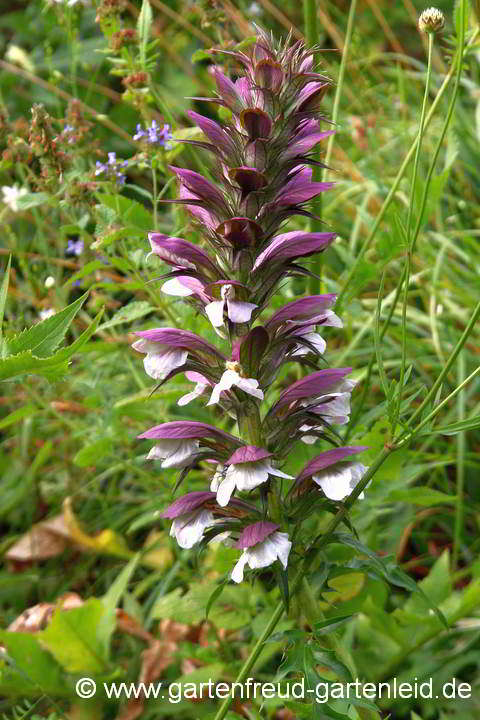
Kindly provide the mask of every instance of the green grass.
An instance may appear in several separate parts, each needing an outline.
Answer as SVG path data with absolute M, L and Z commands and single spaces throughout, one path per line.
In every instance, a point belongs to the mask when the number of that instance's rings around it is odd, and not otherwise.
M 172 499 L 177 473 L 145 462 L 146 443 L 136 437 L 148 427 L 173 419 L 213 420 L 201 401 L 180 409 L 175 401 L 191 387 L 180 375 L 156 392 L 131 344 L 136 330 L 163 325 L 186 328 L 222 345 L 194 310 L 161 293 L 158 278 L 166 269 L 155 259 L 146 260 L 149 229 L 201 241 L 184 211 L 155 201 L 155 194 L 175 197 L 168 162 L 201 170 L 209 161 L 196 147 L 179 144 L 156 155 L 154 172 L 131 137 L 137 123 L 168 120 L 176 134 L 189 126 L 187 110 L 205 111 L 206 106 L 184 97 L 211 95 L 213 84 L 201 49 L 211 46 L 229 47 L 254 33 L 253 21 L 283 36 L 290 27 L 304 30 L 304 7 L 294 1 L 211 3 L 152 2 L 153 22 L 140 24 L 149 37 L 118 52 L 108 48 L 108 37 L 120 27 L 97 23 L 91 6 L 66 12 L 38 1 L 0 11 L 0 186 L 27 186 L 31 194 L 16 213 L 0 202 L 0 268 L 11 266 L 2 335 L 7 339 L 38 322 L 42 310 L 62 310 L 89 289 L 88 299 L 67 330 L 65 346 L 75 342 L 104 307 L 103 324 L 73 358 L 66 374 L 53 382 L 33 374 L 0 383 L 0 520 L 1 526 L 0 625 L 3 630 L 27 609 L 74 591 L 85 600 L 106 597 L 101 623 L 79 615 L 106 670 L 99 678 L 137 681 L 144 651 L 155 639 L 171 639 L 168 620 L 191 626 L 174 638 L 177 647 L 159 677 L 165 681 L 187 680 L 187 669 L 232 681 L 243 667 L 266 683 L 276 677 L 282 657 L 293 678 L 315 671 L 333 680 L 340 667 L 324 669 L 335 645 L 363 680 L 430 677 L 440 684 L 456 677 L 473 685 L 472 699 L 381 702 L 380 707 L 398 720 L 469 720 L 479 713 L 480 526 L 479 452 L 479 326 L 474 318 L 480 295 L 480 152 L 478 144 L 478 19 L 470 8 L 461 81 L 456 76 L 461 4 L 439 3 L 448 20 L 444 32 L 436 38 L 425 126 L 414 189 L 411 174 L 426 76 L 426 53 L 406 2 L 380 6 L 389 29 L 388 38 L 368 2 L 357 9 L 349 26 L 349 2 L 317 2 L 316 30 L 310 14 L 315 3 L 305 3 L 309 40 L 327 49 L 319 55 L 321 69 L 339 84 L 325 99 L 325 114 L 337 120 L 335 139 L 329 145 L 329 176 L 337 185 L 322 197 L 322 220 L 340 236 L 322 259 L 320 292 L 337 292 L 344 331 L 326 329 L 327 359 L 331 366 L 351 366 L 359 384 L 353 396 L 352 423 L 341 431 L 345 442 L 369 445 L 366 465 L 383 458 L 363 501 L 355 502 L 348 517 L 358 533 L 358 548 L 330 541 L 309 557 L 310 587 L 291 599 L 290 615 L 284 616 L 274 575 L 266 571 L 251 585 L 227 586 L 211 609 L 209 625 L 203 625 L 208 596 L 229 573 L 236 551 L 220 546 L 197 553 L 178 549 L 160 513 Z M 0 710 L 7 718 L 64 717 L 115 718 L 119 704 L 82 705 L 73 695 L 73 675 L 67 671 L 58 689 L 46 655 L 39 684 L 0 664 Z M 6 554 L 36 526 L 63 513 L 67 497 L 75 515 L 67 513 L 66 538 L 48 535 L 50 553 L 36 554 L 26 538 L 24 560 Z M 66 122 L 76 126 L 76 141 L 59 146 L 65 157 L 49 153 L 30 137 L 31 105 L 41 102 L 49 114 L 42 137 L 57 138 Z M 149 701 L 139 717 L 212 718 L 220 703 L 183 701 L 177 705 Z M 96 183 L 95 162 L 111 151 L 130 162 L 126 187 Z M 107 594 L 117 580 L 118 601 L 145 635 L 113 630 L 113 594 Z M 280 701 L 254 702 L 226 717 L 279 718 Z M 312 635 L 312 611 L 319 617 L 353 616 L 333 634 Z M 289 279 L 274 300 L 276 307 L 306 292 L 304 279 Z M 124 75 L 147 71 L 150 76 L 148 91 L 128 89 L 120 81 Z M 332 528 L 332 514 L 324 512 L 307 521 L 312 537 Z M 307 446 L 290 457 L 286 471 L 294 475 L 315 452 Z M 449 633 L 413 588 L 416 581 L 448 621 Z M 123 25 L 136 28 L 142 3 L 134 1 L 123 14 Z M 69 236 L 84 239 L 85 251 L 78 257 L 65 254 Z M 205 489 L 206 472 L 201 468 L 190 474 L 188 490 Z M 350 717 L 378 718 L 376 710 L 356 707 Z M 396 438 L 409 439 L 391 454 L 392 428 Z M 291 705 L 298 717 L 311 717 L 311 710 Z M 215 422 L 231 430 L 233 424 L 216 412 Z M 407 431 L 422 423 L 422 433 L 410 440 Z M 261 643 L 278 620 L 271 643 Z M 338 48 L 349 50 L 343 68 Z M 288 229 L 308 226 L 299 217 Z M 408 245 L 412 250 L 408 274 L 405 265 Z M 300 376 L 291 366 L 288 381 Z M 406 575 L 397 575 L 391 557 Z

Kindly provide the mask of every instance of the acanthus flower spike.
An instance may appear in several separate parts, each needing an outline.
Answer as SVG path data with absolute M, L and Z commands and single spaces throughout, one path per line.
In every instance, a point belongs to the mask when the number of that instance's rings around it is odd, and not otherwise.
M 145 369 L 156 379 L 165 381 L 182 372 L 194 388 L 177 399 L 180 409 L 192 401 L 221 406 L 222 427 L 235 429 L 234 434 L 206 423 L 183 420 L 159 424 L 138 437 L 155 441 L 148 457 L 161 460 L 162 468 L 179 467 L 182 482 L 194 466 L 205 475 L 206 489 L 188 493 L 164 511 L 163 516 L 172 520 L 171 532 L 181 547 L 190 548 L 227 532 L 242 552 L 230 576 L 234 582 L 242 581 L 245 568 L 260 569 L 276 564 L 286 572 L 293 540 L 286 531 L 297 502 L 306 502 L 311 495 L 338 502 L 349 494 L 364 473 L 364 466 L 350 457 L 364 450 L 363 446 L 339 447 L 320 453 L 294 478 L 287 472 L 290 452 L 300 442 L 338 442 L 339 437 L 330 425 L 347 423 L 354 380 L 346 379 L 352 368 L 315 369 L 327 346 L 322 329 L 343 327 L 333 309 L 336 297 L 332 293 L 299 298 L 272 312 L 269 307 L 283 277 L 310 273 L 300 265 L 306 259 L 327 249 L 335 240 L 335 233 L 282 228 L 296 215 L 311 217 L 309 202 L 334 184 L 313 181 L 312 166 L 322 165 L 312 150 L 335 131 L 319 113 L 320 102 L 331 81 L 314 70 L 314 51 L 290 37 L 279 46 L 261 30 L 256 43 L 245 51 L 217 51 L 239 65 L 240 73 L 234 82 L 216 65 L 210 69 L 216 85 L 216 98 L 204 99 L 227 109 L 221 122 L 190 110 L 189 117 L 203 132 L 202 140 L 187 140 L 210 154 L 215 162 L 209 178 L 189 169 L 170 167 L 179 182 L 179 198 L 162 201 L 182 204 L 193 218 L 202 244 L 157 232 L 149 233 L 151 252 L 169 266 L 161 291 L 187 301 L 206 322 L 206 332 L 222 337 L 222 349 L 185 329 L 158 328 L 141 332 L 134 347 L 145 354 Z M 316 370 L 278 392 L 273 383 L 286 364 L 293 361 Z M 249 492 L 248 503 L 237 494 Z M 269 392 L 276 392 L 268 408 Z

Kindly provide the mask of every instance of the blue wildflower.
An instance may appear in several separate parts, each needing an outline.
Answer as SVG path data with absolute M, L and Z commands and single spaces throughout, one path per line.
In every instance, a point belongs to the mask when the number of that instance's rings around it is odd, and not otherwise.
M 143 139 L 145 139 L 148 144 L 162 146 L 168 149 L 169 147 L 169 141 L 173 139 L 173 135 L 170 131 L 170 125 L 165 124 L 161 128 L 154 119 L 151 124 L 151 125 L 144 130 L 141 124 L 137 124 L 136 129 L 137 132 L 133 135 L 133 139 L 137 141 Z
M 96 162 L 95 176 L 105 172 L 111 178 L 115 177 L 117 184 L 122 185 L 125 183 L 125 175 L 122 169 L 128 167 L 128 161 L 117 161 L 115 152 L 108 152 L 108 159 L 107 163 Z
M 67 242 L 67 246 L 66 253 L 71 255 L 80 256 L 84 249 L 84 241 L 81 239 L 76 240 L 70 239 Z

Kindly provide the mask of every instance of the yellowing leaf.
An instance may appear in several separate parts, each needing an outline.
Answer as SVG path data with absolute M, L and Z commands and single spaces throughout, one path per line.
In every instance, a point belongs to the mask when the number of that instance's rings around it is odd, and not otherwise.
M 109 554 L 124 558 L 129 559 L 135 555 L 129 549 L 123 537 L 117 533 L 110 529 L 103 530 L 98 534 L 94 536 L 88 535 L 81 527 L 72 509 L 70 498 L 66 498 L 64 502 L 63 508 L 65 523 L 70 533 L 71 539 L 80 546 L 98 553 Z

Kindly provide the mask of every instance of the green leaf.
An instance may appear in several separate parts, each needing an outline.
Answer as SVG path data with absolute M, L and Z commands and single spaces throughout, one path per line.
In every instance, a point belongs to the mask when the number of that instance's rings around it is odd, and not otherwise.
M 23 195 L 17 199 L 17 204 L 19 211 L 21 211 L 40 206 L 49 200 L 50 198 L 49 194 L 42 192 L 37 193 L 27 193 Z
M 116 624 L 115 612 L 107 609 L 102 601 L 96 598 L 90 598 L 83 606 L 66 611 L 58 608 L 54 613 L 50 625 L 37 636 L 42 646 L 50 651 L 60 665 L 69 673 L 87 673 L 98 674 L 107 672 L 109 668 L 109 643 Z
M 146 301 L 133 301 L 119 310 L 111 319 L 103 323 L 99 326 L 98 330 L 102 330 L 113 327 L 120 324 L 130 322 L 146 315 L 154 311 L 154 308 Z
M 8 290 L 9 278 L 11 263 L 11 256 L 9 256 L 6 269 L 0 290 L 0 358 L 3 358 L 5 353 L 4 347 L 3 334 L 3 325 L 4 313 L 6 302 Z
M 419 594 L 424 601 L 436 614 L 441 623 L 448 629 L 448 625 L 443 614 L 433 602 L 427 597 L 423 591 L 412 578 L 399 568 L 396 564 L 384 558 L 378 557 L 374 551 L 364 545 L 354 537 L 340 533 L 332 533 L 331 538 L 331 542 L 339 542 L 355 549 L 362 554 L 366 555 L 372 561 L 372 568 L 387 580 L 390 584 L 399 586 L 410 591 L 410 592 Z
M 8 355 L 16 355 L 25 351 L 31 351 L 37 358 L 46 358 L 55 350 L 63 339 L 74 318 L 86 300 L 88 293 L 86 293 L 61 311 L 24 331 L 7 342 L 7 349 Z
M 73 463 L 78 467 L 87 467 L 91 465 L 96 465 L 99 460 L 112 451 L 113 444 L 111 438 L 103 438 L 95 442 L 87 445 L 86 445 L 77 452 L 73 459 Z
M 75 273 L 66 281 L 65 286 L 66 287 L 71 285 L 78 280 L 82 279 L 90 274 L 95 271 L 101 269 L 105 269 L 105 265 L 99 260 L 93 260 L 88 263 Z
M 469 431 L 480 427 L 480 415 L 469 418 L 453 423 L 444 426 L 436 427 L 431 430 L 420 432 L 417 437 L 424 435 L 443 435 L 452 436 L 465 431 Z
M 32 416 L 39 412 L 39 410 L 35 405 L 29 404 L 18 409 L 7 415 L 7 416 L 0 420 L 0 430 L 10 426 L 22 420 Z
M 0 691 L 3 695 L 12 694 L 36 696 L 48 695 L 61 696 L 65 695 L 66 687 L 61 667 L 47 650 L 42 648 L 36 636 L 32 634 L 0 630 L 0 641 L 4 646 L 11 661 L 8 665 L 3 663 L 0 669 Z
M 209 53 L 204 50 L 200 48 L 193 53 L 191 57 L 191 61 L 192 63 L 196 63 L 204 60 L 208 60 L 211 61 L 212 57 Z
M 123 196 L 118 195 L 104 194 L 98 194 L 99 201 L 106 207 L 116 212 L 120 217 L 124 224 L 142 231 L 143 233 L 151 231 L 153 227 L 153 218 L 146 208 L 139 202 Z
M 140 556 L 138 553 L 128 563 L 119 574 L 107 592 L 103 597 L 102 600 L 108 612 L 113 612 L 117 607 L 122 596 L 126 590 L 129 582 L 139 562 Z
M 0 381 L 12 378 L 20 375 L 29 374 L 41 375 L 52 381 L 66 373 L 68 369 L 68 362 L 71 357 L 86 344 L 97 328 L 104 310 L 101 310 L 91 324 L 72 345 L 57 351 L 53 356 L 46 358 L 37 358 L 30 350 L 4 359 L 0 359 Z
M 394 490 L 387 496 L 386 501 L 399 502 L 406 502 L 410 504 L 419 505 L 428 507 L 440 504 L 455 504 L 457 500 L 457 496 L 451 495 L 447 495 L 442 492 L 429 487 L 413 487 L 413 488 L 402 490 Z
M 420 581 L 418 585 L 428 598 L 433 602 L 438 605 L 448 598 L 451 594 L 453 589 L 450 573 L 450 557 L 447 549 L 436 561 L 427 577 Z M 412 595 L 404 606 L 405 611 L 415 613 L 422 613 L 424 610 L 424 601 L 417 595 Z
M 137 22 L 137 30 L 140 41 L 140 52 L 142 68 L 145 69 L 147 46 L 153 18 L 151 7 L 148 0 L 143 0 L 142 7 Z
M 314 624 L 313 628 L 315 635 L 322 635 L 327 634 L 336 630 L 343 625 L 348 622 L 352 619 L 353 615 L 341 615 L 331 617 L 323 621 L 318 622 Z
M 226 581 L 215 588 L 208 599 L 205 610 L 205 619 L 207 619 L 211 608 L 215 601 L 222 593 L 225 587 Z
M 217 584 L 207 583 L 194 586 L 185 594 L 178 588 L 157 600 L 152 611 L 152 618 L 169 618 L 178 622 L 189 624 L 198 623 L 205 619 L 205 609 L 212 594 L 217 588 Z M 234 630 L 251 623 L 251 617 L 248 611 L 248 590 L 242 593 L 243 588 L 233 588 L 227 585 L 221 595 L 210 609 L 209 618 L 217 627 Z

